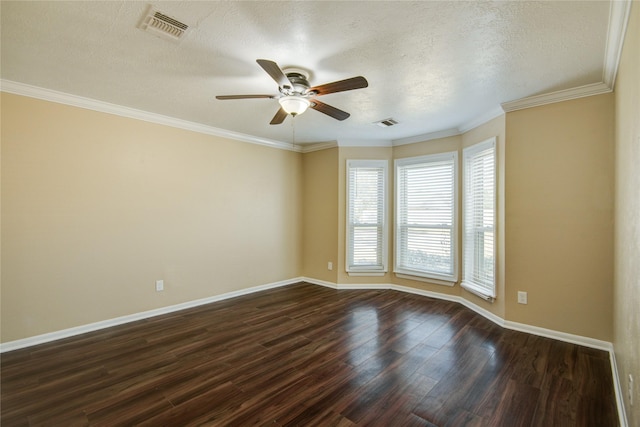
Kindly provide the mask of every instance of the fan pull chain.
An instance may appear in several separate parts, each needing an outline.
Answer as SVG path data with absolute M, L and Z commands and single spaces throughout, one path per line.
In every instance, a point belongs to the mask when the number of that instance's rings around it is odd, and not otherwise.
M 292 148 L 294 152 L 295 150 L 295 120 L 296 116 L 294 115 L 292 115 L 292 121 L 291 119 L 292 127 Z

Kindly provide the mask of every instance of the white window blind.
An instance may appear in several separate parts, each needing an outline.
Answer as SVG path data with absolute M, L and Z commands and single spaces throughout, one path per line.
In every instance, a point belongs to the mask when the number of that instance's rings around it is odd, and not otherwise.
M 385 217 L 386 203 L 386 189 L 387 161 L 381 160 L 347 160 L 347 271 L 355 273 L 382 273 L 386 271 L 386 264 L 387 252 L 386 245 L 386 221 Z
M 396 160 L 396 220 L 395 273 L 405 274 L 453 282 L 457 280 L 456 232 L 457 200 L 457 152 Z
M 496 181 L 495 138 L 467 148 L 463 152 L 463 210 L 463 252 L 464 262 L 462 286 L 475 293 L 488 298 L 495 298 L 495 267 Z

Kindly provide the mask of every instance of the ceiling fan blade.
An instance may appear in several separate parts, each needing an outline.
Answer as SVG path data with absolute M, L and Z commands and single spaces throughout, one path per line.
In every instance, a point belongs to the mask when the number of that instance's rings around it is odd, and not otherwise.
M 311 108 L 334 118 L 341 121 L 347 119 L 351 115 L 346 112 L 329 105 L 321 102 L 314 99 L 311 102 Z
M 361 76 L 351 78 L 321 85 L 310 88 L 310 91 L 316 92 L 317 95 L 324 95 L 332 93 L 357 89 L 364 88 L 368 87 L 368 83 L 366 79 Z
M 225 100 L 244 99 L 258 99 L 262 98 L 273 99 L 277 96 L 271 95 L 224 95 L 222 96 L 216 96 L 216 99 L 221 100 Z
M 283 108 L 280 108 L 275 115 L 269 124 L 274 125 L 280 124 L 284 121 L 288 114 L 286 112 Z
M 264 59 L 257 59 L 256 62 L 276 81 L 281 88 L 290 89 L 293 87 L 290 81 L 278 65 L 273 61 L 268 60 Z

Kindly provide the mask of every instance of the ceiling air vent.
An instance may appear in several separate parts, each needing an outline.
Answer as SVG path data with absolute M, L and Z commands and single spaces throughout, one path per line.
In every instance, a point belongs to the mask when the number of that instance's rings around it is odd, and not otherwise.
M 151 7 L 143 18 L 139 26 L 140 29 L 153 34 L 159 37 L 175 41 L 179 41 L 184 37 L 188 30 L 189 26 Z
M 399 123 L 395 120 L 391 118 L 388 118 L 374 123 L 381 127 L 389 127 L 397 124 Z

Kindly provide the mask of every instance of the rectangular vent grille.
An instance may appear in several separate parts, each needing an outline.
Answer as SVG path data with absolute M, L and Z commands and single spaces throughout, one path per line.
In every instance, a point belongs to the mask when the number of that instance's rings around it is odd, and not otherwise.
M 151 7 L 150 8 L 139 26 L 140 29 L 166 39 L 177 41 L 181 40 L 185 35 L 189 29 L 188 25 L 177 20 Z
M 393 126 L 398 124 L 399 123 L 395 120 L 391 118 L 387 118 L 389 119 L 385 119 L 374 123 L 381 127 L 388 127 Z

